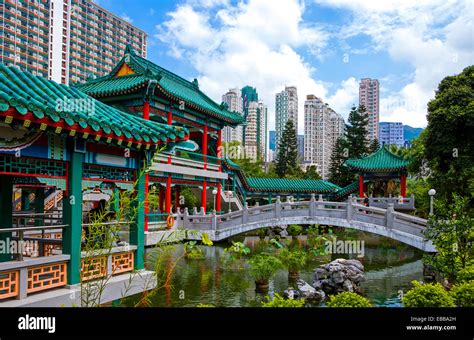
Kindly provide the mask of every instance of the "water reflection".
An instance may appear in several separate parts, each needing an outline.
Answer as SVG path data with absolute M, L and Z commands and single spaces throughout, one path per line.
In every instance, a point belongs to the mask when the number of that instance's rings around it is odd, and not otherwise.
M 224 269 L 221 261 L 226 244 L 209 247 L 204 247 L 205 258 L 199 260 L 193 259 L 183 259 L 178 262 L 173 276 L 171 289 L 163 291 L 153 297 L 151 302 L 151 306 L 188 307 L 194 307 L 201 303 L 224 307 L 259 306 L 263 296 L 255 292 L 255 285 L 253 279 L 245 268 L 247 263 L 243 261 L 244 270 L 232 270 Z M 422 254 L 414 248 L 376 236 L 358 234 L 358 238 L 367 238 L 364 258 L 358 258 L 365 266 L 365 281 L 361 286 L 362 290 L 372 303 L 378 306 L 400 306 L 399 291 L 409 289 L 411 280 L 422 280 Z M 320 265 L 341 257 L 350 258 L 340 254 L 321 257 L 310 261 L 300 273 L 302 279 L 311 284 L 313 279 L 313 270 Z M 288 288 L 288 271 L 282 268 L 270 282 L 269 293 L 270 297 L 277 293 L 281 293 Z M 258 237 L 241 238 L 251 248 L 257 247 L 259 243 Z M 177 245 L 171 255 L 175 259 L 182 255 L 182 245 Z M 304 245 L 305 241 L 302 237 L 299 242 Z M 342 233 L 337 237 L 345 237 Z

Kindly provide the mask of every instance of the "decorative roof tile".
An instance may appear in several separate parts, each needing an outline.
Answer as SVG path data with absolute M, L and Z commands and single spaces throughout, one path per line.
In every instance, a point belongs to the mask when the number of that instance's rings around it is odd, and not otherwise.
M 33 75 L 28 72 L 23 72 L 14 67 L 7 67 L 0 63 L 0 112 L 4 112 L 13 107 L 23 116 L 31 112 L 36 119 L 48 118 L 45 124 L 56 127 L 60 122 L 64 122 L 64 128 L 70 130 L 77 130 L 90 128 L 99 135 L 103 135 L 113 139 L 121 139 L 125 138 L 137 144 L 152 144 L 174 140 L 184 139 L 189 132 L 185 128 L 166 125 L 142 119 L 107 105 L 89 96 L 76 88 L 64 85 Z
M 250 187 L 250 191 L 259 191 L 282 192 L 294 192 L 317 193 L 330 193 L 334 192 L 340 188 L 335 184 L 322 180 L 297 179 L 275 178 L 254 178 L 246 178 Z
M 391 172 L 396 171 L 405 170 L 410 163 L 410 161 L 392 153 L 385 147 L 382 147 L 376 152 L 366 157 L 358 159 L 348 159 L 344 164 L 351 168 L 358 171 L 371 172 Z
M 138 86 L 143 86 L 148 80 L 155 79 L 158 83 L 158 88 L 164 95 L 176 100 L 180 100 L 184 101 L 186 105 L 198 111 L 201 111 L 217 119 L 222 120 L 231 125 L 237 125 L 245 122 L 242 115 L 236 112 L 231 112 L 221 105 L 217 104 L 200 90 L 197 80 L 191 82 L 137 55 L 129 45 L 127 47 L 123 58 L 109 74 L 103 77 L 95 79 L 81 85 L 76 85 L 83 91 L 94 96 L 104 96 L 127 92 Z M 136 73 L 124 76 L 116 76 L 125 63 L 129 67 Z M 120 81 L 121 78 L 125 78 L 123 82 Z

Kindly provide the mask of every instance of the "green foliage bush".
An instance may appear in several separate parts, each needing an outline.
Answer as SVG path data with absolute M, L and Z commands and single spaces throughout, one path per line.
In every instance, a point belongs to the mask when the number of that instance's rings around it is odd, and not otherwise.
M 299 225 L 290 225 L 289 227 L 288 225 L 287 232 L 292 236 L 297 236 L 301 234 L 303 230 L 303 227 Z
M 455 302 L 458 307 L 474 307 L 474 280 L 472 281 L 463 283 L 455 286 L 451 289 L 450 293 Z
M 254 278 L 258 281 L 267 281 L 281 268 L 282 264 L 280 260 L 276 257 L 272 255 L 266 253 L 262 253 L 252 257 L 249 261 L 250 268 L 250 272 Z
M 402 298 L 402 302 L 405 307 L 455 307 L 454 300 L 444 288 L 443 286 L 438 283 L 434 284 L 423 284 L 417 281 L 412 281 L 413 288 L 406 293 Z
M 274 308 L 278 307 L 283 308 L 299 308 L 304 306 L 306 300 L 302 299 L 297 300 L 291 299 L 285 299 L 281 296 L 279 294 L 275 294 L 274 299 L 270 299 L 267 295 L 266 300 L 262 302 L 262 307 L 267 307 Z
M 474 279 L 474 263 L 472 260 L 465 268 L 460 270 L 458 273 L 457 278 L 457 282 L 466 282 L 473 281 Z
M 290 272 L 297 272 L 303 268 L 306 264 L 308 259 L 306 252 L 300 249 L 292 249 L 284 248 L 279 252 L 278 256 L 284 266 L 287 267 Z
M 330 296 L 330 300 L 327 304 L 328 307 L 339 308 L 357 308 L 372 307 L 372 305 L 368 299 L 353 292 L 343 292 L 335 295 Z

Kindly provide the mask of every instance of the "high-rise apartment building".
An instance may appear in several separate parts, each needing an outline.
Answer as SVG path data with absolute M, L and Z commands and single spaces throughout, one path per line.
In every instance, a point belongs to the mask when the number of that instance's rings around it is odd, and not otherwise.
M 359 105 L 364 105 L 366 109 L 369 118 L 368 127 L 368 140 L 372 141 L 379 138 L 379 83 L 377 79 L 364 78 L 360 80 L 359 89 Z
M 245 144 L 245 150 L 247 158 L 256 159 L 267 160 L 267 125 L 266 127 L 267 108 L 262 101 L 257 102 L 251 101 L 248 106 L 247 123 L 244 134 Z
M 233 88 L 235 89 L 230 89 L 227 93 L 222 96 L 222 101 L 227 104 L 229 111 L 238 113 L 243 116 L 243 100 L 241 96 L 240 90 L 237 88 Z M 238 126 L 234 128 L 226 126 L 223 130 L 222 139 L 225 142 L 229 142 L 236 141 L 242 144 L 242 137 L 243 131 L 242 126 Z
M 0 61 L 8 66 L 13 65 L 37 75 L 65 84 L 83 82 L 89 78 L 101 76 L 109 72 L 121 58 L 126 47 L 129 43 L 141 57 L 146 57 L 147 41 L 146 33 L 89 0 L 2 0 L 0 4 L 1 23 L 0 46 Z
M 343 118 L 332 109 L 319 98 L 313 95 L 308 95 L 304 108 L 304 163 L 307 165 L 315 165 L 319 174 L 325 179 L 329 178 L 330 160 L 332 151 L 338 138 L 343 135 L 345 127 Z
M 399 147 L 404 147 L 405 145 L 404 130 L 403 123 L 399 122 L 380 122 L 380 132 L 379 141 L 381 145 L 395 145 Z
M 283 133 L 286 124 L 288 120 L 292 120 L 294 124 L 296 135 L 298 132 L 298 101 L 297 88 L 293 86 L 286 87 L 282 92 L 276 94 L 275 112 L 276 116 L 275 125 L 276 123 L 276 148 L 278 148 L 279 141 Z

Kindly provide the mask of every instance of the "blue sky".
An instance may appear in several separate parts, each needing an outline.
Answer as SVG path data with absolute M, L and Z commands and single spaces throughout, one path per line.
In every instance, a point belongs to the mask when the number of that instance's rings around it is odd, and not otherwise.
M 381 121 L 400 121 L 419 128 L 426 125 L 426 103 L 432 97 L 439 81 L 445 76 L 458 73 L 465 67 L 474 63 L 474 49 L 473 6 L 471 1 L 454 0 L 448 4 L 443 0 L 424 1 L 394 0 L 379 1 L 361 0 L 249 0 L 242 1 L 214 0 L 150 1 L 100 0 L 96 2 L 147 32 L 149 36 L 148 59 L 188 79 L 198 78 L 201 89 L 218 102 L 230 87 L 256 86 L 260 96 L 269 107 L 270 128 L 274 127 L 274 95 L 288 85 L 297 85 L 299 98 L 299 132 L 303 131 L 303 107 L 306 94 L 314 94 L 322 98 L 346 118 L 351 105 L 358 103 L 358 80 L 365 77 L 378 78 L 381 84 Z

